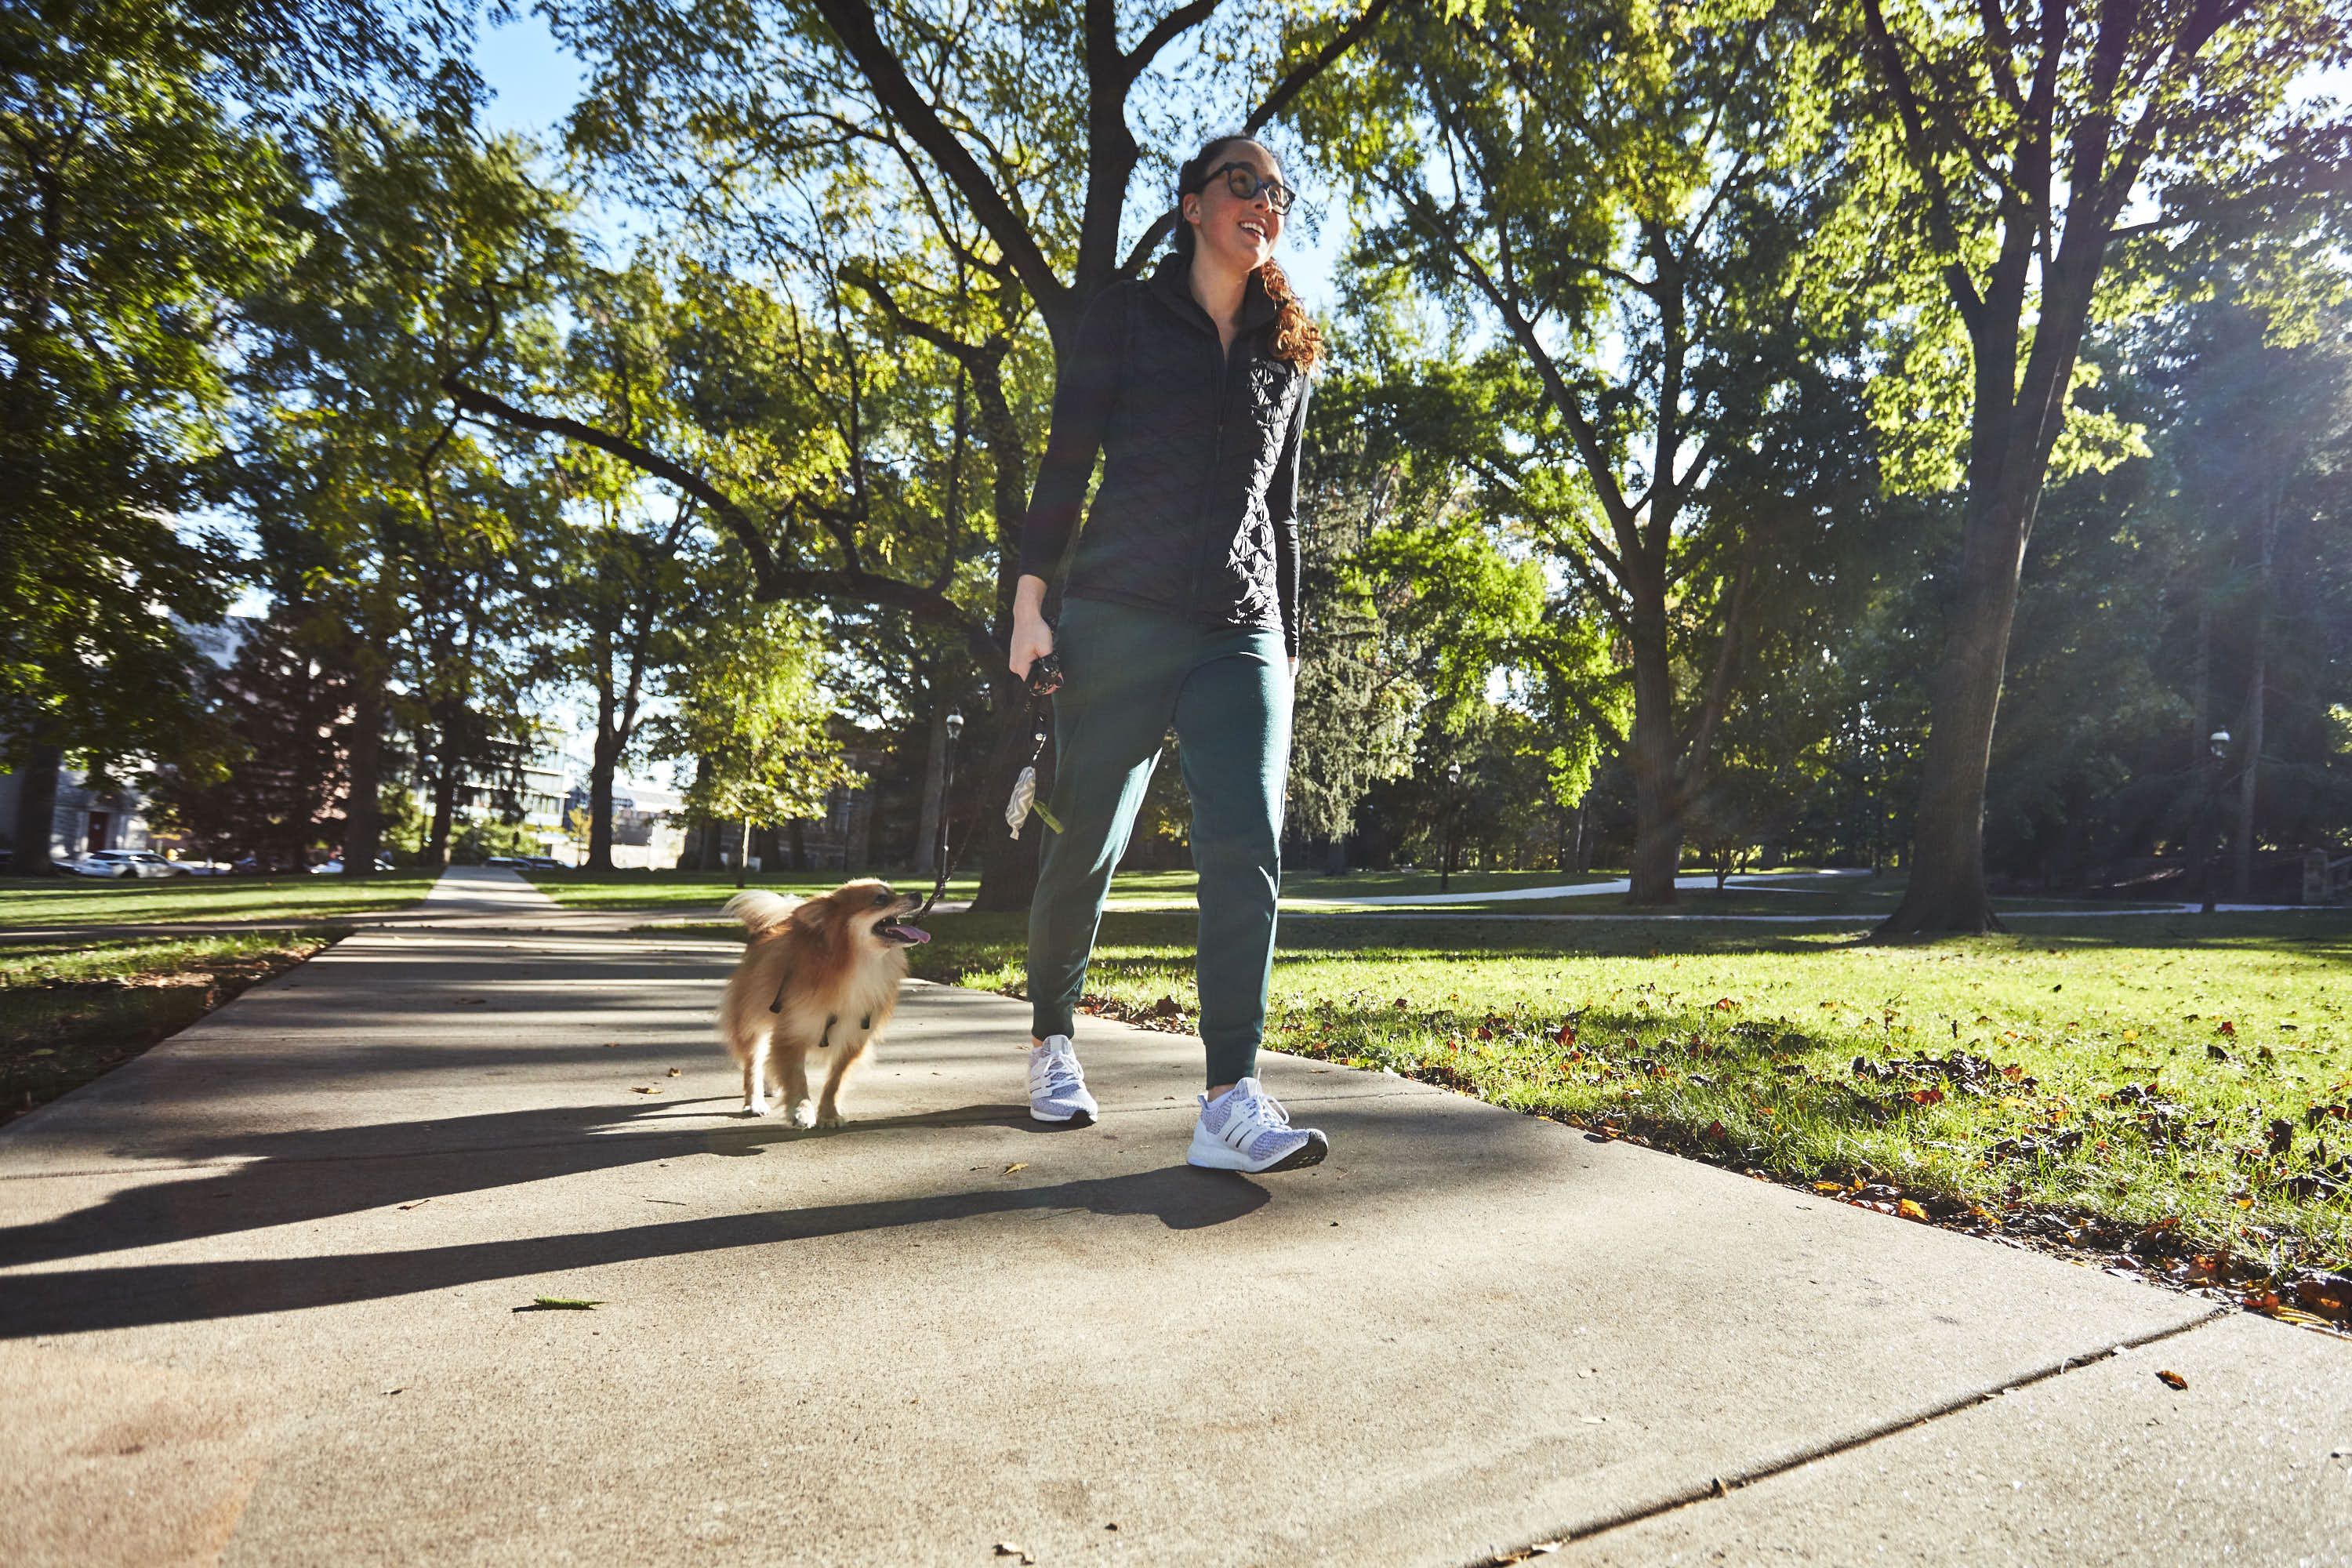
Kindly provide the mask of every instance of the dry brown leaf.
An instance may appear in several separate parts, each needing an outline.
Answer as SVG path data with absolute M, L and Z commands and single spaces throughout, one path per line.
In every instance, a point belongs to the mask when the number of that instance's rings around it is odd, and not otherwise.
M 1914 1200 L 1906 1198 L 1899 1201 L 1897 1206 L 1897 1212 L 1900 1216 L 1908 1219 L 1924 1222 L 1930 1217 L 1923 1206 Z
M 1004 1173 L 1012 1173 L 1028 1167 L 1028 1162 L 1017 1162 L 1007 1165 L 1004 1169 Z
M 634 1092 L 645 1095 L 655 1095 L 663 1092 L 662 1087 L 655 1085 L 632 1086 Z
M 2188 1386 L 2186 1379 L 2176 1372 L 2168 1369 L 2158 1371 L 2156 1374 L 2158 1379 L 2175 1390 L 2183 1390 Z
M 667 1076 L 674 1078 L 681 1076 L 682 1072 L 681 1068 L 674 1067 L 668 1069 Z

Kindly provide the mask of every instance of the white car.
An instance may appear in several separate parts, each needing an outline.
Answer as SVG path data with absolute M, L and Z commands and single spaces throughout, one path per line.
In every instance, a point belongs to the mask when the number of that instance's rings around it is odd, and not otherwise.
M 118 879 L 166 878 L 186 874 L 185 869 L 152 851 L 118 850 L 93 850 L 75 860 L 65 862 L 64 868 L 85 877 Z
M 310 868 L 310 874 L 320 875 L 341 875 L 344 868 L 344 863 L 340 857 Z M 391 872 L 395 868 L 389 852 L 379 852 L 375 861 L 376 869 L 381 872 Z

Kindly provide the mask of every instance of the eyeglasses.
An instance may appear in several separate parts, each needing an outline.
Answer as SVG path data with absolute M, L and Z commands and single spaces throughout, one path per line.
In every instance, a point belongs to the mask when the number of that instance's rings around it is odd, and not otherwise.
M 1277 178 L 1262 176 L 1249 164 L 1236 161 L 1227 163 L 1209 172 L 1202 184 L 1223 174 L 1229 192 L 1244 201 L 1253 200 L 1263 191 L 1267 195 L 1269 205 L 1276 215 L 1287 215 L 1297 197 L 1297 191 Z

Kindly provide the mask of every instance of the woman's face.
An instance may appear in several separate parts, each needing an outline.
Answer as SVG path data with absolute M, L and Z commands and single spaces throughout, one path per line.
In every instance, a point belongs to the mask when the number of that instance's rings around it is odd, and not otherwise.
M 1270 193 L 1262 188 L 1254 197 L 1244 198 L 1232 194 L 1229 173 L 1213 173 L 1201 192 L 1184 196 L 1186 220 L 1196 223 L 1196 246 L 1221 263 L 1241 271 L 1252 270 L 1270 258 L 1285 221 L 1272 207 Z M 1262 180 L 1279 177 L 1279 167 L 1262 146 L 1238 140 L 1218 150 L 1211 159 L 1212 168 L 1227 163 L 1244 163 Z

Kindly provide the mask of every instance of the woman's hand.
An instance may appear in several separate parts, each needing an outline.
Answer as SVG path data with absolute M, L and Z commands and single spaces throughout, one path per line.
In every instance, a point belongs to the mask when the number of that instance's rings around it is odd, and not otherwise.
M 1054 632 L 1042 615 L 1046 584 L 1041 577 L 1025 574 L 1017 582 L 1013 612 L 1013 626 L 1008 647 L 1008 663 L 1013 675 L 1025 682 L 1034 660 L 1055 650 Z

